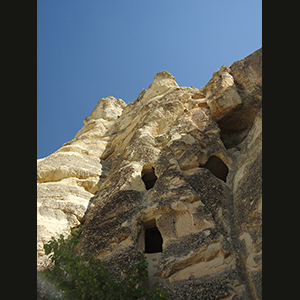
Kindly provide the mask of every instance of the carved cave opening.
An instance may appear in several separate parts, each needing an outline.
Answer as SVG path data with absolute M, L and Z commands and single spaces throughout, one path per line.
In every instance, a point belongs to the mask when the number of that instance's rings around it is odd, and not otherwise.
M 218 178 L 226 182 L 226 180 L 228 173 L 228 168 L 224 162 L 219 158 L 218 157 L 213 155 L 213 156 L 210 157 L 204 166 L 204 167 L 208 169 Z
M 217 122 L 220 129 L 220 137 L 226 149 L 229 149 L 235 147 L 241 143 L 245 139 L 249 132 L 254 122 L 254 120 L 258 112 L 261 107 L 261 85 L 258 85 L 256 91 L 253 91 L 254 94 L 248 96 L 247 99 L 244 99 L 245 103 L 237 106 L 231 113 L 227 115 Z M 237 82 L 234 83 L 237 85 Z
M 138 238 L 138 245 L 141 250 L 145 253 L 157 253 L 162 252 L 163 240 L 162 236 L 159 230 L 156 225 L 156 221 L 154 218 L 143 223 L 142 226 L 141 231 Z
M 146 229 L 145 234 L 145 253 L 153 253 L 162 252 L 162 242 L 163 242 L 161 234 L 156 226 L 155 228 L 150 228 Z
M 142 174 L 142 179 L 145 185 L 146 189 L 147 190 L 151 189 L 154 185 L 157 179 L 157 176 L 155 174 L 155 170 L 153 166 L 151 165 L 146 165 L 143 167 Z

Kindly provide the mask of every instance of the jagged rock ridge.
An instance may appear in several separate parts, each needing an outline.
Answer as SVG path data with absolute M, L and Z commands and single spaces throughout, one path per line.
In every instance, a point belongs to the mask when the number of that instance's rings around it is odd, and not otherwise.
M 169 299 L 261 299 L 261 265 L 262 261 L 261 242 L 262 209 L 261 188 L 261 125 L 262 79 L 261 72 L 262 48 L 228 67 L 222 66 L 203 88 L 179 87 L 172 75 L 165 71 L 158 73 L 149 88 L 141 92 L 135 101 L 127 105 L 122 100 L 112 97 L 102 98 L 75 137 L 51 155 L 38 161 L 37 175 L 38 181 L 38 271 L 48 264 L 42 248 L 52 235 L 67 234 L 70 228 L 83 222 L 83 231 L 78 253 L 89 251 L 99 258 L 107 261 L 113 271 L 121 274 L 126 264 L 135 263 L 142 252 L 146 252 L 149 263 L 150 284 L 160 283 L 169 291 Z

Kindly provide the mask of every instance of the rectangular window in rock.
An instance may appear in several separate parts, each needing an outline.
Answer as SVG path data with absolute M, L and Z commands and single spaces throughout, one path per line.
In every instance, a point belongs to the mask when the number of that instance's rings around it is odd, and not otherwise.
M 154 218 L 143 223 L 142 228 L 140 234 L 138 238 L 138 244 L 140 249 L 145 253 L 157 253 L 162 252 L 163 239 L 161 234 L 159 230 L 156 225 L 156 221 Z
M 145 253 L 153 253 L 162 252 L 162 237 L 157 227 L 153 227 L 155 228 L 150 228 L 146 229 L 145 234 Z

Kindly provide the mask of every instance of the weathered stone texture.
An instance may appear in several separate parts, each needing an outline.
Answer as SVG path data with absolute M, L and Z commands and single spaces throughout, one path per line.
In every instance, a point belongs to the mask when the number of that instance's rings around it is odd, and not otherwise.
M 262 224 L 261 175 L 261 86 L 261 48 L 247 57 L 226 67 L 222 66 L 213 76 L 206 86 L 200 89 L 193 87 L 179 87 L 172 75 L 165 71 L 158 73 L 149 88 L 141 92 L 135 101 L 127 105 L 120 99 L 109 97 L 100 100 L 91 115 L 85 119 L 83 127 L 73 139 L 53 154 L 38 162 L 38 261 L 46 260 L 41 247 L 50 236 L 68 232 L 70 227 L 83 223 L 81 241 L 77 249 L 78 253 L 90 252 L 100 259 L 106 260 L 113 271 L 123 275 L 126 263 L 134 264 L 145 249 L 145 239 L 148 229 L 158 230 L 162 238 L 162 252 L 154 269 L 158 271 L 154 278 L 168 290 L 170 299 L 261 299 L 261 228 Z
M 78 226 L 84 216 L 90 200 L 94 195 L 102 181 L 104 181 L 109 170 L 106 162 L 101 159 L 101 155 L 105 151 L 108 138 L 107 134 L 114 124 L 114 122 L 122 112 L 126 105 L 123 100 L 112 97 L 108 97 L 100 100 L 90 116 L 85 119 L 83 128 L 78 132 L 73 140 L 66 143 L 59 149 L 48 157 L 37 160 L 37 242 L 38 270 L 42 269 L 48 264 L 48 260 L 44 255 L 43 245 L 53 236 L 57 237 L 61 234 L 68 235 L 70 228 Z

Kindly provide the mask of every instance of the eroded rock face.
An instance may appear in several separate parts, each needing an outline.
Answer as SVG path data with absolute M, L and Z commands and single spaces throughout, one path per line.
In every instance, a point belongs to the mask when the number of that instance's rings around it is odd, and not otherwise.
M 220 135 L 226 147 L 231 148 L 244 140 L 252 126 L 255 116 L 261 107 L 262 99 L 262 48 L 252 54 L 241 60 L 233 63 L 231 66 L 222 66 L 218 71 L 214 73 L 212 78 L 202 90 L 206 95 L 211 112 L 212 118 L 217 122 L 220 129 Z
M 85 119 L 85 124 L 72 141 L 68 142 L 60 149 L 38 163 L 38 226 L 52 223 L 51 231 L 47 232 L 41 227 L 38 254 L 40 260 L 44 259 L 41 247 L 50 235 L 68 231 L 70 227 L 83 222 L 83 231 L 77 253 L 91 252 L 99 259 L 106 260 L 112 271 L 122 275 L 126 264 L 134 264 L 139 258 L 141 252 L 149 253 L 148 260 L 151 264 L 151 274 L 150 284 L 159 283 L 165 286 L 171 299 L 261 299 L 261 98 L 261 49 L 244 59 L 218 71 L 204 88 L 179 87 L 172 75 L 165 71 L 158 73 L 149 88 L 141 92 L 138 98 L 127 106 L 122 100 L 111 97 L 100 100 L 91 115 Z M 161 253 L 156 256 L 152 251 Z
M 108 97 L 100 100 L 90 116 L 84 120 L 84 125 L 81 130 L 77 133 L 74 139 L 66 143 L 59 149 L 48 157 L 37 160 L 37 246 L 38 270 L 43 269 L 49 262 L 44 255 L 43 245 L 53 236 L 57 237 L 61 234 L 68 235 L 71 228 L 79 225 L 86 211 L 90 200 L 98 189 L 98 185 L 104 180 L 108 172 L 107 163 L 100 158 L 102 154 L 106 149 L 109 138 L 107 134 L 114 124 L 115 121 L 122 112 L 126 105 L 123 100 L 112 97 Z

